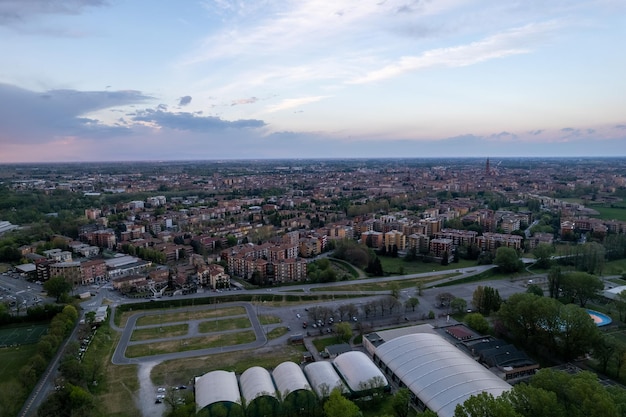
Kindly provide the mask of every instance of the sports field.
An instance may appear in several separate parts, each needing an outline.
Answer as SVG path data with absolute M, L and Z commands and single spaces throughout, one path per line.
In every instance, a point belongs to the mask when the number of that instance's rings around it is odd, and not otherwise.
M 40 324 L 38 325 L 31 325 L 18 327 L 0 328 L 0 347 L 29 344 L 37 343 L 42 336 L 47 333 L 48 325 L 46 324 Z

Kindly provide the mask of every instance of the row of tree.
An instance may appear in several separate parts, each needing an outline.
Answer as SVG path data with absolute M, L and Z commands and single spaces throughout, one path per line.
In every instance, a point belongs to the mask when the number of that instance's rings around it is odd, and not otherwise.
M 39 379 L 46 369 L 50 361 L 56 353 L 63 340 L 71 333 L 78 317 L 77 309 L 72 306 L 65 306 L 62 311 L 55 315 L 51 321 L 47 334 L 40 339 L 36 346 L 36 352 L 33 356 L 29 358 L 28 362 L 19 369 L 16 378 L 6 381 L 0 382 L 0 416 L 11 416 L 17 414 L 26 397 L 33 389 Z
M 472 397 L 456 408 L 454 417 L 596 417 L 618 417 L 623 416 L 626 409 L 626 390 L 619 387 L 604 387 L 599 381 L 595 374 L 585 371 L 573 374 L 567 372 L 548 369 L 543 369 L 533 376 L 528 384 L 524 383 L 517 384 L 509 391 L 498 397 L 484 392 Z

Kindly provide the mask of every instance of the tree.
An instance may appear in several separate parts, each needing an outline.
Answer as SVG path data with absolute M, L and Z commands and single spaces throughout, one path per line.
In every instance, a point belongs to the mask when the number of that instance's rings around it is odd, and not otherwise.
M 566 416 L 564 407 L 558 402 L 556 393 L 524 383 L 514 385 L 513 389 L 503 394 L 503 399 L 509 401 L 517 412 L 525 417 L 564 417 Z
M 457 313 L 461 313 L 466 311 L 467 307 L 467 303 L 463 298 L 457 297 L 452 300 L 451 304 L 451 308 Z
M 344 397 L 339 389 L 334 389 L 331 393 L 328 399 L 324 404 L 323 408 L 326 416 L 329 417 L 361 417 L 361 412 L 357 405 L 353 402 Z
M 556 266 L 551 268 L 548 274 L 549 293 L 550 297 L 555 299 L 559 298 L 561 281 L 563 275 L 560 267 Z
M 406 302 L 405 306 L 406 308 L 411 307 L 412 311 L 414 312 L 416 307 L 419 305 L 419 299 L 416 297 L 410 297 Z
M 561 287 L 565 296 L 569 296 L 573 300 L 577 300 L 581 308 L 585 306 L 590 299 L 595 298 L 604 287 L 604 285 L 601 279 L 597 277 L 584 272 L 570 272 L 562 276 L 561 283 Z
M 491 394 L 486 392 L 481 392 L 480 394 L 472 396 L 463 403 L 456 406 L 454 417 L 521 417 L 520 413 L 517 413 L 510 402 L 501 397 L 495 397 Z
M 585 309 L 579 307 L 573 304 L 568 304 L 561 308 L 559 316 L 559 334 L 556 340 L 557 344 L 562 356 L 566 360 L 570 360 L 588 352 L 599 338 L 600 331 L 595 324 Z
M 562 371 L 556 371 L 549 368 L 541 369 L 532 379 L 530 383 L 534 387 L 541 388 L 555 393 L 559 404 L 565 409 L 565 414 L 569 417 L 617 417 L 619 414 L 615 402 L 611 396 L 610 392 L 601 385 L 596 374 L 586 371 L 581 372 L 571 375 Z
M 541 297 L 543 296 L 543 290 L 539 285 L 535 284 L 530 284 L 527 288 L 526 292 L 529 293 L 531 293 Z
M 494 262 L 499 268 L 502 272 L 506 273 L 510 273 L 517 272 L 522 269 L 522 264 L 515 249 L 507 247 L 499 247 L 496 251 Z
M 554 251 L 554 246 L 546 243 L 541 243 L 533 249 L 533 254 L 537 260 L 536 262 L 536 266 L 543 269 L 548 269 L 551 265 L 551 258 Z
M 340 323 L 336 323 L 334 327 L 335 327 L 335 331 L 338 339 L 345 343 L 349 342 L 352 336 L 352 329 L 349 322 L 342 322 Z
M 62 276 L 57 276 L 50 279 L 43 284 L 43 287 L 47 293 L 51 296 L 56 297 L 56 301 L 59 302 L 62 297 L 70 292 L 73 286 Z
M 502 301 L 498 290 L 488 286 L 478 286 L 475 290 L 473 294 L 472 303 L 477 310 L 484 315 L 488 315 L 492 312 L 499 310 Z
M 422 296 L 423 295 L 423 291 L 425 287 L 425 282 L 421 280 L 417 282 L 416 287 L 418 295 L 418 296 Z
M 409 413 L 410 399 L 410 391 L 406 388 L 401 388 L 393 396 L 391 401 L 391 405 L 394 411 L 396 417 L 407 417 Z
M 390 283 L 391 296 L 397 299 L 400 297 L 400 293 L 401 291 L 400 286 L 397 281 L 394 281 Z
M 489 324 L 485 317 L 479 313 L 470 313 L 465 316 L 465 320 L 468 326 L 480 333 L 487 333 L 489 329 Z
M 614 301 L 616 302 L 616 307 L 619 313 L 620 322 L 624 320 L 624 314 L 626 311 L 626 290 L 622 290 L 618 295 L 618 299 Z

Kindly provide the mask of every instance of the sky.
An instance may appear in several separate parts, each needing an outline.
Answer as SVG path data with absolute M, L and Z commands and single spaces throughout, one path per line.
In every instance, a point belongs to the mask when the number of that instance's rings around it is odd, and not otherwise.
M 103 0 L 0 0 L 0 163 L 297 158 L 450 157 L 537 157 L 626 156 L 626 1 L 618 0 Z

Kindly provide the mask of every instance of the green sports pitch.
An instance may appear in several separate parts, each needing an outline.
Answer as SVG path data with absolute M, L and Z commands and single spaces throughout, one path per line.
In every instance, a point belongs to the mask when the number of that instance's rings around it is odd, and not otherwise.
M 36 325 L 32 325 L 16 327 L 0 328 L 0 347 L 2 347 L 37 343 L 42 336 L 46 334 L 49 326 L 46 324 L 38 324 Z

